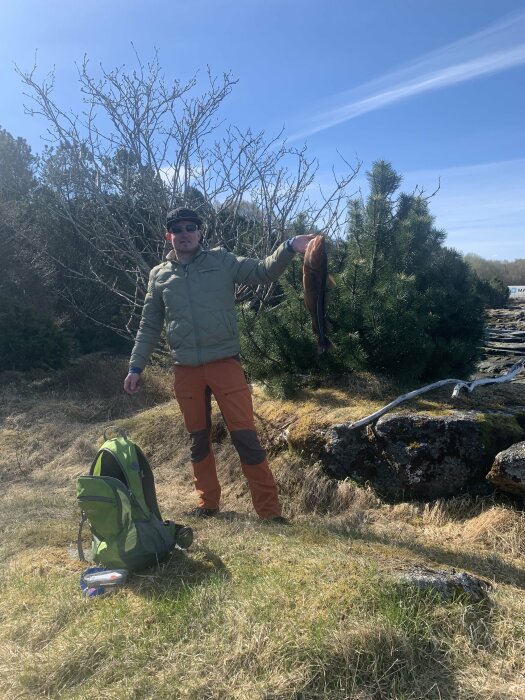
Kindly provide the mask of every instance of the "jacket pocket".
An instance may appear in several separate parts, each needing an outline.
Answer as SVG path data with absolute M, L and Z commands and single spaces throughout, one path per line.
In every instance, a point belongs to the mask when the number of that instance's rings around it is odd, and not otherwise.
M 198 271 L 197 282 L 202 293 L 203 292 L 208 292 L 221 289 L 224 283 L 224 277 L 219 268 L 209 268 L 207 269 L 201 269 Z
M 222 314 L 223 322 L 225 326 L 233 337 L 237 335 L 236 315 L 235 311 L 223 311 Z

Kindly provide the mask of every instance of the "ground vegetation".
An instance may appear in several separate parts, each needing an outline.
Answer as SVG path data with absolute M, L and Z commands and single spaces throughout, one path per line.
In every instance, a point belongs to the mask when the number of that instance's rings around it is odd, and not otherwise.
M 524 698 L 524 518 L 515 502 L 495 497 L 459 497 L 427 503 L 385 504 L 368 489 L 349 481 L 336 482 L 300 454 L 299 437 L 312 438 L 322 423 L 360 417 L 395 396 L 399 386 L 368 373 L 354 373 L 344 388 L 304 389 L 299 400 L 277 401 L 255 386 L 254 397 L 260 432 L 271 451 L 271 460 L 291 527 L 265 525 L 255 519 L 235 455 L 214 406 L 214 443 L 224 490 L 222 517 L 202 522 L 183 515 L 194 503 L 184 427 L 170 396 L 166 374 L 154 368 L 147 369 L 143 394 L 132 399 L 119 391 L 124 362 L 96 357 L 83 359 L 58 372 L 2 373 L 0 409 L 0 525 L 3 536 L 0 545 L 0 695 L 8 698 L 192 698 L 361 699 L 388 698 L 392 700 Z M 86 473 L 108 423 L 115 422 L 143 447 L 154 468 L 162 515 L 193 525 L 196 541 L 187 554 L 177 552 L 159 567 L 132 577 L 128 585 L 110 596 L 83 601 L 78 581 L 84 566 L 76 557 L 77 508 L 74 493 L 75 477 Z M 468 572 L 491 583 L 490 603 L 476 603 L 461 595 L 451 598 L 401 585 L 396 574 L 414 565 Z M 491 405 L 519 401 L 520 386 L 499 387 Z M 293 453 L 279 447 L 279 436 L 293 426 L 298 447 Z M 432 396 L 434 411 L 448 410 L 447 401 Z M 429 398 L 420 401 L 425 410 L 432 408 Z

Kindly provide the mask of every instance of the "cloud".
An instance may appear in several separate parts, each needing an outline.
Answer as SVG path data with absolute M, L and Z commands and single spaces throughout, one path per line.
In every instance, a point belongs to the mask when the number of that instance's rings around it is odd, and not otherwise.
M 409 191 L 417 185 L 424 187 L 427 193 L 433 192 L 440 180 L 442 188 L 429 202 L 430 210 L 436 220 L 434 225 L 447 231 L 447 245 L 456 248 L 465 253 L 474 252 L 486 258 L 509 259 L 525 257 L 525 200 L 523 196 L 525 189 L 525 158 L 466 166 L 409 172 L 404 175 L 402 190 Z
M 322 110 L 303 121 L 289 140 L 300 139 L 362 115 L 419 94 L 448 87 L 475 78 L 506 70 L 525 63 L 525 12 L 521 11 L 506 16 L 483 30 L 428 54 L 408 65 L 348 92 L 332 97 L 333 107 Z

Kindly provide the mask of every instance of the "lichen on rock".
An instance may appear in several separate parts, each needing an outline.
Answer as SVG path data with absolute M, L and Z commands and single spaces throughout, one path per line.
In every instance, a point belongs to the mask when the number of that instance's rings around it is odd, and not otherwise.
M 507 449 L 497 454 L 491 469 L 487 476 L 487 480 L 503 491 L 523 496 L 525 497 L 525 440 L 511 446 Z
M 326 432 L 321 459 L 328 473 L 339 479 L 350 478 L 360 483 L 367 482 L 384 500 L 395 501 L 409 499 L 434 500 L 438 498 L 455 496 L 466 492 L 479 493 L 491 488 L 485 478 L 497 453 L 525 437 L 525 433 L 512 415 L 493 415 L 472 411 L 436 415 L 425 413 L 410 414 L 402 413 L 383 416 L 372 429 L 355 430 L 344 424 L 331 426 Z

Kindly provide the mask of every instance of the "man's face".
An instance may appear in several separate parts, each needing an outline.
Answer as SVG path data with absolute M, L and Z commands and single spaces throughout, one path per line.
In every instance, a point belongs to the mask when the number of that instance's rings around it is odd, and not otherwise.
M 198 250 L 201 238 L 201 232 L 197 225 L 191 221 L 183 220 L 171 226 L 169 231 L 173 247 L 176 253 L 189 254 L 196 252 Z

